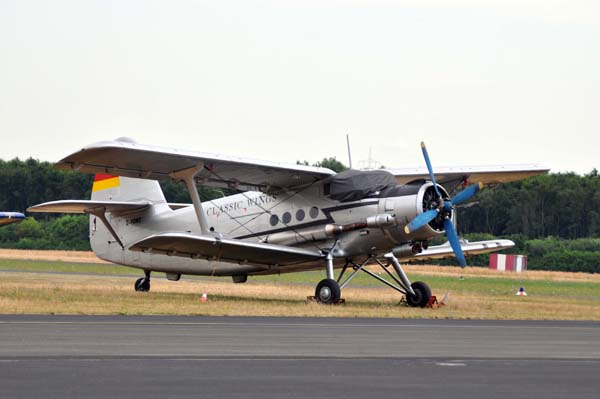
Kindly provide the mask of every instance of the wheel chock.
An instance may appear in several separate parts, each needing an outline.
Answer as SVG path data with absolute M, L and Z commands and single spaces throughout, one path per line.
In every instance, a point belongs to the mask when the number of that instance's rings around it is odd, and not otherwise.
M 441 306 L 442 306 L 438 301 L 436 296 L 434 295 L 432 295 L 429 299 L 429 300 L 426 306 L 424 307 L 431 308 L 438 308 Z

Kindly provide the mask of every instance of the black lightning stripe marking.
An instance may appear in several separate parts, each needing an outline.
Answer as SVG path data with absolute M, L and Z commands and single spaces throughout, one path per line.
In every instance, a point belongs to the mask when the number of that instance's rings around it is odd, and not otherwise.
M 326 215 L 325 219 L 318 220 L 301 224 L 259 232 L 251 234 L 235 237 L 237 239 L 242 239 L 255 237 L 263 235 L 268 235 L 293 230 L 297 230 L 305 228 L 328 224 L 329 223 L 335 223 L 335 221 L 331 215 L 331 213 L 342 210 L 351 209 L 378 204 L 380 200 L 371 200 L 362 202 L 347 204 L 334 206 L 326 208 L 322 208 L 321 211 Z

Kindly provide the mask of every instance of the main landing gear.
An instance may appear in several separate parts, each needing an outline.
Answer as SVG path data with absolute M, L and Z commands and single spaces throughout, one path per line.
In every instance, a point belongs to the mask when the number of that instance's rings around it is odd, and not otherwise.
M 324 304 L 334 304 L 339 302 L 341 295 L 341 290 L 346 287 L 360 270 L 393 289 L 405 295 L 407 304 L 412 307 L 425 307 L 429 302 L 431 295 L 431 291 L 427 284 L 423 282 L 415 282 L 411 284 L 408 278 L 402 268 L 398 260 L 391 252 L 383 256 L 388 263 L 385 264 L 375 256 L 369 256 L 363 263 L 359 264 L 347 259 L 337 280 L 334 278 L 333 257 L 329 254 L 326 259 L 326 264 L 327 278 L 319 282 L 316 288 L 315 297 L 318 302 Z M 389 281 L 367 269 L 364 267 L 371 264 L 374 265 L 379 265 L 389 276 L 393 282 Z M 354 271 L 342 282 L 342 278 L 350 266 Z M 391 264 L 397 275 L 392 274 L 388 269 Z
M 340 299 L 341 295 L 341 288 L 339 284 L 339 279 L 336 281 L 334 277 L 333 256 L 329 253 L 326 258 L 326 268 L 327 278 L 319 282 L 316 288 L 315 294 L 315 298 L 319 303 L 326 304 L 333 304 L 337 303 Z
M 146 270 L 143 272 L 145 273 L 145 277 L 137 279 L 134 286 L 135 290 L 135 291 L 142 292 L 146 292 L 150 291 L 150 271 Z
M 333 304 L 337 303 L 340 299 L 341 295 L 341 289 L 337 281 L 332 279 L 324 279 L 318 283 L 316 288 L 315 295 L 316 300 L 320 303 L 327 304 Z

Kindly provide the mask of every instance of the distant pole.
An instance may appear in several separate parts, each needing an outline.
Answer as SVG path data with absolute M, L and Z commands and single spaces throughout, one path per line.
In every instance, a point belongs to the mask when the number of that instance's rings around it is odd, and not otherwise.
M 346 135 L 347 141 L 347 147 L 349 163 L 349 168 L 352 169 L 352 163 L 351 152 L 350 145 L 349 134 Z

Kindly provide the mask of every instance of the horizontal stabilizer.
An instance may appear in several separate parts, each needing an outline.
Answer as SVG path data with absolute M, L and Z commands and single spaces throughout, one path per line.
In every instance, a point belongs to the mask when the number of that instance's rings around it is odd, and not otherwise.
M 164 254 L 166 255 L 196 258 L 225 262 L 244 263 L 255 265 L 279 265 L 283 266 L 322 259 L 323 257 L 320 251 L 292 247 L 280 245 L 248 242 L 235 239 L 231 239 L 182 233 L 163 233 L 150 236 L 130 246 L 129 250 Z
M 141 211 L 151 205 L 149 201 L 129 202 L 105 201 L 71 200 L 62 200 L 58 201 L 53 201 L 33 206 L 27 209 L 28 212 L 61 213 L 75 213 L 80 214 L 87 213 L 91 213 L 92 210 L 103 209 L 107 212 L 116 213 L 120 213 L 137 211 Z
M 494 252 L 513 247 L 515 244 L 511 240 L 501 239 L 496 240 L 492 240 L 472 242 L 461 242 L 461 247 L 465 256 L 482 254 L 487 253 Z M 409 258 L 401 259 L 405 261 L 412 260 L 419 260 L 440 259 L 454 257 L 454 252 L 448 242 L 444 244 L 430 247 L 419 254 Z

